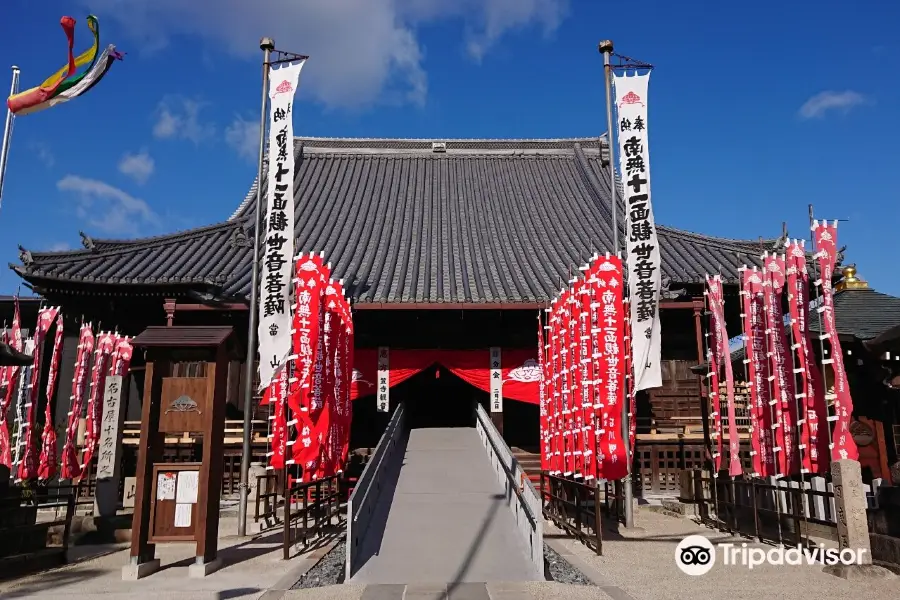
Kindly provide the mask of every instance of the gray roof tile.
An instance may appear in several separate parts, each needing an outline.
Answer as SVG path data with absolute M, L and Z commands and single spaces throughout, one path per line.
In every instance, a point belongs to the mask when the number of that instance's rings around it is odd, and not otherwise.
M 612 250 L 610 191 L 605 164 L 606 144 L 596 139 L 542 140 L 447 140 L 447 153 L 433 153 L 430 140 L 363 140 L 300 138 L 294 141 L 297 160 L 295 210 L 296 252 L 323 251 L 357 303 L 498 303 L 543 302 L 551 298 L 565 278 L 595 252 Z M 222 297 L 246 297 L 249 293 L 252 230 L 256 183 L 232 216 L 223 223 L 176 234 L 136 240 L 92 240 L 93 250 L 30 254 L 31 262 L 13 267 L 27 280 L 146 284 L 173 283 L 219 285 Z M 723 239 L 658 226 L 664 275 L 674 283 L 701 283 L 706 272 L 721 272 L 726 280 L 734 280 L 741 264 L 759 264 L 760 242 Z M 618 226 L 625 222 L 619 193 Z

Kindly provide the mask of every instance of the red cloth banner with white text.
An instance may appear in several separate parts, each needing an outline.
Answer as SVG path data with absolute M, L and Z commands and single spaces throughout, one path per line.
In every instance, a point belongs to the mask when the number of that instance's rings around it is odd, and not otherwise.
M 785 283 L 785 262 L 783 256 L 767 254 L 763 255 L 764 269 L 764 292 L 770 376 L 772 383 L 774 406 L 774 422 L 776 447 L 781 449 L 776 454 L 779 476 L 790 476 L 798 473 L 800 467 L 795 438 L 797 416 L 794 380 L 794 370 L 792 356 L 786 335 L 782 310 L 783 291 Z
M 20 424 L 24 431 L 19 438 L 24 445 L 22 459 L 19 464 L 17 476 L 18 480 L 28 480 L 37 478 L 39 474 L 39 460 L 40 454 L 39 441 L 36 430 L 40 398 L 40 389 L 42 357 L 47 334 L 59 311 L 56 307 L 40 309 L 34 335 L 34 345 L 31 381 L 28 388 L 26 407 L 26 421 Z
M 816 256 L 819 266 L 819 279 L 816 283 L 820 290 L 820 302 L 817 309 L 822 316 L 825 331 L 822 335 L 829 343 L 831 350 L 830 356 L 822 360 L 822 365 L 831 365 L 833 373 L 834 389 L 832 396 L 836 421 L 832 436 L 832 445 L 831 460 L 847 459 L 858 460 L 858 449 L 849 429 L 853 406 L 847 375 L 843 361 L 843 354 L 834 318 L 834 308 L 832 278 L 836 263 L 837 247 L 837 220 L 830 226 L 827 221 L 820 222 L 814 221 L 812 227 L 816 244 Z M 826 401 L 830 398 L 826 392 Z
M 621 259 L 617 255 L 597 258 L 597 265 L 591 269 L 599 281 L 596 289 L 598 293 L 594 300 L 599 306 L 598 330 L 593 334 L 600 336 L 601 361 L 598 375 L 602 383 L 602 410 L 601 427 L 603 431 L 597 451 L 600 477 L 609 480 L 621 479 L 628 474 L 628 459 L 623 438 L 622 419 L 625 386 L 624 343 L 624 325 L 623 272 Z
M 766 477 L 775 475 L 772 438 L 772 424 L 768 375 L 769 371 L 766 355 L 765 324 L 762 281 L 764 281 L 755 267 L 751 270 L 744 269 L 742 283 L 744 334 L 746 355 L 745 362 L 748 366 L 748 388 L 750 392 L 751 452 L 753 467 L 753 476 Z
M 548 409 L 547 404 L 549 396 L 549 379 L 547 375 L 547 360 L 544 341 L 544 326 L 541 317 L 541 312 L 538 312 L 537 325 L 537 344 L 538 364 L 541 375 L 541 381 L 539 387 L 539 418 L 541 471 L 548 471 L 550 463 L 550 430 L 548 420 Z
M 84 398 L 87 388 L 89 363 L 94 347 L 94 336 L 90 324 L 83 324 L 80 331 L 73 376 L 71 400 L 71 404 L 67 422 L 66 435 L 61 460 L 61 478 L 66 479 L 78 479 L 81 475 L 81 466 L 78 460 L 76 449 L 78 426 L 84 407 Z
M 18 388 L 19 377 L 22 367 L 16 366 L 4 366 L 0 372 L 0 380 L 2 380 L 2 388 L 0 388 L 0 465 L 12 468 L 12 459 L 10 429 L 7 421 L 12 402 Z M 21 321 L 18 296 L 14 300 L 14 315 L 10 333 L 6 341 L 12 349 L 21 352 L 24 346 L 21 331 Z
M 111 357 L 115 347 L 115 335 L 111 333 L 101 333 L 96 338 L 92 373 L 91 378 L 91 386 L 86 415 L 85 439 L 82 457 L 82 475 L 90 463 L 100 442 L 102 417 L 102 398 Z
M 710 341 L 709 345 L 711 373 L 716 381 L 711 385 L 710 397 L 715 400 L 714 409 L 718 414 L 721 410 L 719 376 L 720 368 L 724 365 L 728 433 L 729 443 L 729 475 L 734 477 L 741 475 L 743 470 L 740 458 L 740 439 L 736 421 L 733 368 L 730 358 L 729 342 L 724 311 L 724 298 L 722 282 L 719 275 L 711 277 L 707 275 L 707 289 L 706 293 L 707 305 L 711 315 Z M 722 454 L 724 433 L 720 416 L 717 428 L 719 434 L 718 443 L 718 453 Z M 720 470 L 720 462 L 716 462 L 716 472 Z
M 787 279 L 790 320 L 798 374 L 800 387 L 796 397 L 803 408 L 797 423 L 800 430 L 800 447 L 802 459 L 802 473 L 823 474 L 829 470 L 828 428 L 827 409 L 821 372 L 815 360 L 809 323 L 809 276 L 804 242 L 796 240 L 787 246 Z

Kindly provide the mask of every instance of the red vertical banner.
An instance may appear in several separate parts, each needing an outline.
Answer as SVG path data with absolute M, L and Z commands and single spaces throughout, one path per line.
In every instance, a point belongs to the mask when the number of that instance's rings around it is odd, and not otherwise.
M 754 434 L 758 437 L 759 468 L 758 475 L 764 477 L 772 476 L 777 474 L 774 456 L 773 415 L 774 410 L 770 391 L 769 366 L 766 354 L 766 322 L 764 306 L 763 278 L 755 267 L 749 271 L 745 271 L 744 290 L 749 294 L 745 322 L 745 333 L 748 337 L 747 350 L 747 358 L 749 362 L 751 398 L 754 423 Z
M 270 449 L 268 453 L 270 465 L 273 469 L 282 469 L 291 462 L 288 458 L 287 453 L 289 441 L 289 434 L 287 418 L 289 389 L 290 367 L 293 362 L 289 359 L 288 364 L 277 373 L 276 377 L 266 389 L 263 403 L 268 403 L 270 407 L 270 430 L 269 437 Z
M 555 399 L 556 443 L 555 458 L 557 466 L 556 475 L 565 475 L 566 465 L 568 459 L 567 450 L 568 436 L 566 432 L 566 398 L 567 394 L 565 374 L 564 370 L 566 365 L 564 347 L 565 343 L 564 324 L 564 294 L 562 290 L 555 303 L 553 325 L 554 365 Z
M 567 477 L 573 475 L 575 470 L 574 439 L 573 440 L 572 391 L 571 370 L 572 364 L 571 317 L 572 319 L 571 290 L 566 290 L 561 294 L 560 349 L 561 360 L 562 400 L 562 412 L 564 451 L 563 450 L 564 464 L 563 475 Z
M 724 432 L 722 424 L 719 372 L 720 366 L 723 356 L 718 336 L 715 309 L 718 298 L 715 293 L 718 288 L 718 282 L 706 274 L 706 289 L 704 295 L 707 311 L 710 316 L 710 325 L 706 334 L 706 355 L 708 370 L 706 377 L 710 411 L 712 422 L 710 436 L 715 442 L 712 454 L 715 475 L 720 472 L 724 445 Z
M 747 388 L 749 395 L 747 408 L 750 420 L 751 461 L 752 476 L 757 477 L 762 476 L 763 470 L 763 451 L 765 438 L 762 432 L 763 424 L 761 420 L 759 406 L 762 401 L 756 387 L 756 370 L 757 362 L 752 341 L 753 333 L 753 300 L 750 288 L 750 278 L 759 276 L 744 266 L 741 276 L 741 300 L 742 304 L 741 313 L 745 354 L 744 362 L 747 370 Z
M 710 348 L 715 350 L 716 358 L 714 363 L 716 374 L 724 362 L 728 435 L 729 441 L 729 475 L 733 477 L 741 475 L 743 471 L 740 456 L 740 438 L 737 426 L 734 392 L 734 377 L 724 310 L 724 296 L 721 278 L 717 275 L 711 278 L 707 277 L 708 300 L 712 317 L 711 338 Z M 716 386 L 718 391 L 721 386 Z M 720 401 L 717 406 L 721 407 Z M 717 400 L 721 399 L 716 395 Z
M 11 438 L 7 419 L 9 414 L 9 409 L 16 394 L 21 367 L 15 366 L 10 366 L 2 368 L 2 381 L 3 387 L 0 391 L 0 464 L 12 468 Z M 12 349 L 21 352 L 23 348 L 23 342 L 21 332 L 21 321 L 18 296 L 14 300 L 14 314 L 12 326 L 8 342 Z
M 806 253 L 803 241 L 795 241 L 787 247 L 787 283 L 790 318 L 796 362 L 796 371 L 800 376 L 799 389 L 795 395 L 803 409 L 798 420 L 803 473 L 823 474 L 829 470 L 829 462 L 827 409 L 821 372 L 815 360 L 809 326 L 809 275 L 806 262 Z
M 578 279 L 570 282 L 571 289 L 570 302 L 570 349 L 571 365 L 570 369 L 572 385 L 571 390 L 572 431 L 574 450 L 574 477 L 583 479 L 585 470 L 584 457 L 584 427 L 582 395 L 584 388 L 581 335 L 581 322 L 582 306 L 581 293 L 584 287 L 584 280 Z
M 60 364 L 64 323 L 62 313 L 58 312 L 56 319 L 56 328 L 48 374 L 48 381 L 46 391 L 45 417 L 43 430 L 41 436 L 41 451 L 39 459 L 38 475 L 39 479 L 46 481 L 54 477 L 57 472 L 57 437 L 53 415 L 53 399 L 55 394 Z
M 602 460 L 605 455 L 605 445 L 603 425 L 603 409 L 605 402 L 603 374 L 606 372 L 601 369 L 601 362 L 603 355 L 602 329 L 601 324 L 603 309 L 600 299 L 600 280 L 596 271 L 600 263 L 595 257 L 589 267 L 587 276 L 590 287 L 590 294 L 588 298 L 589 314 L 590 357 L 591 377 L 591 430 L 592 471 L 597 478 L 603 478 L 602 467 Z
M 832 278 L 836 263 L 837 247 L 837 220 L 830 226 L 826 220 L 821 223 L 814 221 L 812 228 L 816 245 L 816 255 L 819 265 L 820 278 L 817 284 L 820 288 L 820 302 L 817 309 L 822 316 L 825 332 L 821 336 L 829 342 L 831 353 L 828 358 L 823 357 L 822 364 L 832 366 L 834 392 L 830 395 L 826 392 L 825 399 L 833 398 L 836 423 L 832 435 L 831 461 L 845 459 L 858 460 L 859 455 L 857 446 L 850 432 L 849 427 L 853 409 L 853 404 L 843 358 L 842 350 L 834 317 Z
M 602 382 L 603 398 L 602 443 L 598 451 L 602 476 L 609 480 L 621 479 L 628 474 L 628 458 L 623 441 L 622 417 L 624 397 L 624 324 L 623 271 L 621 259 L 616 256 L 599 257 L 596 269 L 599 297 L 594 299 L 600 304 L 599 325 L 601 340 L 600 378 Z
M 595 435 L 594 408 L 595 392 L 593 366 L 593 356 L 594 350 L 592 340 L 593 316 L 592 309 L 594 280 L 589 265 L 586 270 L 585 277 L 580 283 L 577 299 L 580 308 L 578 324 L 579 330 L 579 360 L 581 377 L 579 398 L 582 415 L 582 424 L 580 429 L 583 464 L 583 472 L 585 481 L 595 480 L 597 476 L 596 459 L 594 450 L 596 443 Z
M 26 480 L 38 477 L 40 448 L 36 430 L 37 426 L 37 417 L 40 399 L 40 389 L 42 357 L 46 336 L 59 310 L 54 307 L 39 310 L 36 327 L 34 334 L 34 348 L 32 368 L 32 375 L 27 395 L 26 408 L 26 421 L 20 425 L 25 430 L 20 437 L 24 442 L 23 452 L 17 476 L 21 480 Z
M 91 387 L 86 414 L 85 439 L 82 458 L 82 472 L 88 467 L 100 442 L 102 415 L 102 398 L 110 360 L 115 344 L 114 334 L 100 332 L 96 339 L 94 355 L 94 361 L 91 378 Z
M 796 431 L 797 415 L 795 394 L 793 361 L 785 330 L 782 306 L 785 278 L 785 262 L 783 256 L 765 254 L 763 258 L 765 273 L 764 283 L 768 350 L 775 405 L 775 418 L 776 446 L 781 449 L 777 454 L 779 474 L 785 476 L 795 475 L 799 472 L 800 466 L 797 450 Z
M 537 352 L 541 375 L 539 405 L 539 435 L 541 466 L 541 472 L 549 470 L 548 416 L 547 403 L 548 395 L 547 391 L 548 379 L 546 376 L 546 369 L 548 362 L 546 358 L 544 344 L 544 333 L 540 310 L 537 316 Z
M 78 426 L 84 407 L 84 398 L 88 381 L 88 366 L 94 346 L 94 337 L 90 324 L 83 324 L 80 331 L 73 379 L 70 410 L 68 416 L 65 441 L 62 453 L 61 466 L 61 478 L 66 479 L 75 479 L 81 476 L 81 469 L 77 459 L 76 446 Z
M 353 407 L 351 399 L 351 390 L 354 371 L 355 367 L 353 314 L 351 306 L 345 295 L 345 310 L 347 315 L 346 322 L 346 334 L 344 339 L 345 351 L 345 425 L 345 429 L 343 451 L 343 459 L 345 466 L 349 459 L 349 449 L 352 430 L 351 430 Z

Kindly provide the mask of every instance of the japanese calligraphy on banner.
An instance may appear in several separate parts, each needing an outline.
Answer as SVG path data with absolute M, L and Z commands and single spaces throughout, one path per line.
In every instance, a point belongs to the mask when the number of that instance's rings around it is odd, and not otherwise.
M 721 277 L 717 275 L 712 277 L 707 276 L 707 302 L 712 318 L 710 346 L 711 355 L 710 366 L 717 379 L 722 363 L 724 363 L 729 447 L 729 475 L 734 477 L 742 475 L 742 467 L 740 457 L 740 439 L 737 427 L 734 392 L 734 378 L 728 342 L 728 337 L 724 312 L 724 298 Z M 710 397 L 715 400 L 714 409 L 717 413 L 721 411 L 720 385 L 716 384 L 710 392 Z M 719 416 L 718 439 L 719 454 L 722 450 L 723 442 L 721 419 Z M 717 472 L 719 467 L 717 460 Z
M 618 119 L 618 142 L 620 175 L 624 184 L 626 223 L 625 231 L 630 307 L 632 358 L 634 373 L 634 390 L 638 391 L 661 386 L 661 327 L 659 309 L 661 282 L 661 260 L 651 198 L 647 111 L 649 74 L 631 75 L 615 74 L 615 97 Z
M 541 471 L 548 471 L 550 462 L 550 448 L 548 414 L 547 404 L 550 395 L 549 390 L 549 378 L 547 374 L 547 367 L 548 363 L 544 340 L 544 328 L 540 310 L 537 319 L 537 339 L 538 361 L 541 377 L 539 395 L 539 420 L 540 434 L 539 438 L 541 458 Z
M 385 413 L 389 411 L 390 366 L 389 351 L 389 347 L 379 347 L 377 358 L 377 378 L 378 384 L 376 398 L 377 412 L 383 412 Z
M 489 348 L 490 356 L 490 391 L 491 413 L 503 413 L 503 406 L 502 385 L 501 350 L 498 346 Z
M 797 416 L 794 382 L 794 372 L 792 356 L 786 336 L 782 308 L 783 289 L 786 281 L 784 273 L 785 263 L 783 256 L 766 254 L 762 257 L 765 269 L 764 292 L 768 349 L 774 406 L 774 426 L 776 448 L 780 449 L 777 454 L 778 468 L 779 475 L 793 475 L 799 472 L 799 459 L 795 442 L 795 431 Z
M 106 378 L 103 400 L 100 442 L 98 454 L 97 479 L 100 480 L 114 477 L 118 458 L 119 432 L 122 422 L 122 395 L 123 377 L 118 375 L 113 375 Z
M 745 362 L 748 366 L 750 398 L 751 442 L 751 456 L 753 460 L 753 476 L 767 477 L 775 475 L 774 448 L 772 429 L 772 408 L 770 404 L 769 371 L 766 353 L 765 320 L 762 278 L 755 266 L 751 271 L 745 268 L 743 272 L 742 289 L 741 293 L 744 298 L 744 334 L 746 354 Z
M 616 256 L 599 257 L 595 270 L 597 281 L 595 302 L 599 304 L 598 332 L 600 343 L 599 377 L 602 391 L 601 433 L 597 450 L 597 458 L 599 465 L 599 477 L 609 480 L 624 478 L 629 472 L 622 422 L 625 383 L 624 338 L 623 266 L 620 258 Z
M 268 386 L 277 370 L 283 366 L 291 348 L 291 321 L 289 297 L 291 278 L 291 265 L 294 249 L 294 167 L 292 106 L 304 60 L 276 68 L 270 66 L 270 110 L 267 202 L 262 234 L 263 254 L 260 279 L 258 340 L 259 346 L 260 391 Z
M 817 310 L 822 316 L 825 331 L 822 337 L 827 339 L 831 348 L 830 356 L 822 360 L 822 365 L 831 365 L 833 372 L 834 390 L 832 394 L 826 394 L 825 399 L 833 399 L 836 423 L 832 437 L 831 460 L 849 459 L 858 461 L 858 449 L 849 429 L 853 406 L 847 375 L 844 365 L 842 350 L 834 318 L 833 290 L 831 282 L 836 262 L 837 246 L 837 220 L 830 226 L 826 220 L 822 222 L 814 221 L 812 227 L 816 244 L 816 255 L 819 265 L 819 279 L 816 283 L 820 288 L 820 302 Z
M 804 240 L 796 240 L 787 246 L 787 270 L 788 300 L 793 338 L 793 348 L 796 352 L 796 370 L 800 376 L 800 388 L 796 395 L 803 409 L 797 424 L 800 429 L 800 446 L 802 461 L 802 473 L 826 473 L 829 468 L 828 434 L 825 428 L 828 427 L 827 412 L 821 372 L 816 363 L 813 352 L 811 334 L 809 328 L 809 275 L 806 263 L 806 253 Z

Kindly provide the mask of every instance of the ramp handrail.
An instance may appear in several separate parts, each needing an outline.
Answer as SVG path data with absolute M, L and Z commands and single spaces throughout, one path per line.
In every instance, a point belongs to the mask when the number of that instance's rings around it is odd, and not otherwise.
M 529 549 L 532 560 L 539 574 L 544 573 L 543 526 L 540 498 L 532 483 L 515 458 L 483 407 L 479 404 L 476 409 L 477 429 L 494 467 L 497 472 L 500 483 L 508 490 L 507 499 L 516 518 L 520 535 Z M 524 522 L 520 519 L 520 515 L 525 517 Z
M 376 505 L 382 489 L 382 480 L 386 467 L 392 464 L 399 440 L 405 431 L 404 422 L 405 410 L 402 402 L 395 410 L 373 453 L 356 483 L 347 504 L 346 563 L 346 581 L 353 575 L 359 543 L 367 533 L 370 517 Z

